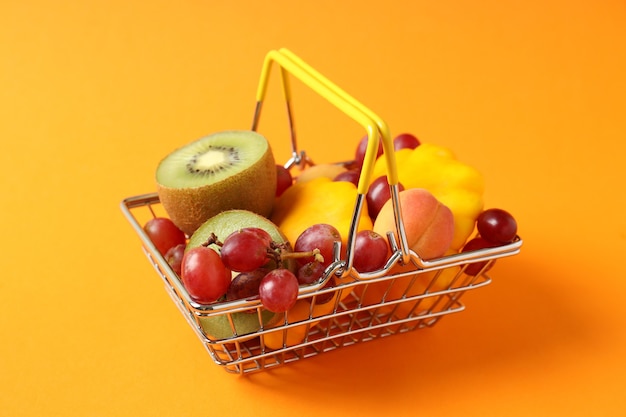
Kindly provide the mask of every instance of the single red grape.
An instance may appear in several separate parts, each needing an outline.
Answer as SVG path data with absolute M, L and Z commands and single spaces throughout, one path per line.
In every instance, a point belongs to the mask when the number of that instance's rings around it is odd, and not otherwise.
M 263 269 L 259 269 L 249 272 L 243 272 L 237 275 L 231 282 L 226 294 L 226 300 L 235 300 L 252 298 L 259 295 L 259 287 L 261 281 L 268 271 Z
M 322 266 L 326 267 L 334 261 L 334 242 L 341 242 L 341 237 L 339 232 L 334 226 L 323 223 L 310 226 L 299 235 L 294 245 L 294 252 L 308 252 L 318 248 L 323 258 Z M 299 264 L 303 265 L 309 262 L 314 261 L 314 257 L 307 257 L 297 258 Z
M 361 171 L 359 170 L 361 169 L 351 169 L 343 172 L 337 175 L 333 180 L 334 181 L 342 181 L 351 182 L 356 186 L 358 186 Z
M 260 283 L 259 290 L 259 296 L 262 304 L 266 309 L 275 313 L 285 312 L 294 306 L 297 300 L 299 289 L 298 281 L 295 275 L 290 271 L 283 268 L 279 268 L 271 271 L 264 276 Z
M 356 270 L 360 272 L 371 272 L 381 269 L 385 264 L 388 257 L 389 247 L 386 239 L 376 232 L 369 230 L 363 230 L 358 232 L 355 238 L 355 244 L 353 261 L 353 265 Z
M 380 176 L 373 181 L 370 186 L 366 195 L 367 206 L 369 215 L 372 220 L 376 219 L 377 216 L 383 206 L 391 197 L 390 187 L 386 176 Z M 404 186 L 400 183 L 398 185 L 400 191 L 404 191 Z
M 368 141 L 368 137 L 366 134 L 360 141 L 356 149 L 355 154 L 355 165 L 359 167 L 363 165 L 364 159 L 366 153 Z M 379 144 L 376 157 L 377 158 L 382 155 L 383 151 L 382 141 L 379 141 Z
M 498 245 L 484 239 L 481 237 L 475 237 L 467 242 L 462 249 L 462 252 L 468 252 L 481 249 L 493 247 Z M 464 272 L 468 275 L 473 276 L 477 275 L 485 266 L 489 261 L 482 261 L 468 264 Z M 493 262 L 482 272 L 486 272 L 492 267 L 494 262 Z
M 161 217 L 157 217 L 149 220 L 144 226 L 144 231 L 153 243 L 161 255 L 165 255 L 169 249 L 179 244 L 186 242 L 186 236 L 169 218 Z
M 260 238 L 265 242 L 266 242 L 268 246 L 272 243 L 272 236 L 265 230 L 261 228 L 255 227 L 245 227 L 240 229 L 239 228 L 239 232 L 250 233 L 252 233 L 256 235 Z
M 229 235 L 224 241 L 220 251 L 222 260 L 225 266 L 233 271 L 242 272 L 249 272 L 259 268 L 265 264 L 269 259 L 268 251 L 270 250 L 268 241 L 265 237 L 256 230 L 252 230 L 244 228 Z
M 199 303 L 206 304 L 215 301 L 224 295 L 227 291 L 231 281 L 231 271 L 226 268 L 219 256 L 215 251 L 207 247 L 199 246 L 191 249 L 186 252 L 183 258 L 181 268 L 182 282 L 189 293 L 192 299 Z
M 321 263 L 316 261 L 312 261 L 305 264 L 298 269 L 297 274 L 298 281 L 300 285 L 309 285 L 314 283 L 318 281 L 324 274 L 325 268 Z
M 315 298 L 315 302 L 317 305 L 324 304 L 332 300 L 336 292 L 332 291 L 327 292 L 322 294 L 318 294 Z M 324 286 L 321 288 L 324 289 L 335 287 L 336 283 L 335 277 L 331 276 Z
M 517 234 L 517 223 L 514 217 L 505 210 L 497 208 L 490 208 L 480 213 L 477 219 L 477 229 L 481 237 L 490 242 L 500 244 L 504 244 L 512 242 L 515 238 Z
M 283 192 L 293 184 L 293 178 L 289 170 L 282 165 L 276 164 L 277 176 L 277 180 L 276 197 L 280 196 Z
M 403 133 L 396 136 L 393 140 L 394 148 L 396 151 L 402 149 L 408 148 L 409 149 L 413 149 L 417 148 L 420 144 L 419 139 L 415 136 L 409 133 Z
M 169 249 L 164 256 L 165 259 L 176 274 L 180 276 L 181 272 L 182 259 L 184 255 L 186 244 L 182 243 Z

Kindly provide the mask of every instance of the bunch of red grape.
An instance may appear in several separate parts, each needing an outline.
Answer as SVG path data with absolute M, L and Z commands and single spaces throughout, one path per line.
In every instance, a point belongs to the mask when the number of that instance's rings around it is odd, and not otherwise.
M 182 281 L 192 298 L 201 303 L 211 303 L 223 297 L 227 300 L 259 297 L 264 307 L 273 312 L 285 312 L 296 303 L 299 289 L 298 281 L 294 274 L 284 266 L 283 258 L 288 258 L 288 245 L 276 244 L 265 230 L 255 227 L 245 227 L 232 233 L 222 242 L 207 242 L 208 244 L 217 243 L 220 248 L 219 253 L 207 245 L 188 249 L 182 263 Z M 195 254 L 207 253 L 212 252 L 211 258 L 205 257 L 203 263 L 193 262 Z
M 329 224 L 315 224 L 306 229 L 297 239 L 291 251 L 289 244 L 277 244 L 265 230 L 254 227 L 243 228 L 231 234 L 221 243 L 214 234 L 204 245 L 185 250 L 185 236 L 168 218 L 155 218 L 146 223 L 144 230 L 160 252 L 180 277 L 183 284 L 194 301 L 203 304 L 224 300 L 252 299 L 258 297 L 265 308 L 276 313 L 289 310 L 296 303 L 300 286 L 317 284 L 324 278 L 327 269 L 335 260 L 335 245 L 341 243 L 342 238 L 336 228 Z M 389 247 L 385 238 L 368 230 L 357 233 L 355 244 L 354 267 L 360 272 L 369 272 L 382 268 L 387 260 Z M 326 285 L 333 286 L 336 281 L 330 276 Z M 218 244 L 219 252 L 209 246 L 214 243 Z M 322 303 L 325 299 L 318 297 L 317 302 Z M 296 260 L 289 264 L 288 259 Z

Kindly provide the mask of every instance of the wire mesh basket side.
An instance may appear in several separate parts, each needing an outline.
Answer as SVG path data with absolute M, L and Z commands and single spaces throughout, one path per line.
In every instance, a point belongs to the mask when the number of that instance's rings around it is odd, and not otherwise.
M 339 348 L 433 326 L 445 315 L 461 312 L 465 308 L 460 299 L 464 293 L 490 284 L 491 279 L 486 272 L 495 259 L 476 258 L 485 264 L 476 275 L 467 275 L 464 270 L 473 262 L 429 269 L 416 269 L 410 265 L 379 277 L 361 281 L 357 280 L 311 292 L 301 292 L 297 302 L 303 306 L 300 312 L 278 315 L 271 320 L 263 320 L 264 311 L 258 300 L 245 300 L 211 306 L 201 306 L 194 303 L 184 289 L 179 278 L 155 249 L 141 227 L 148 219 L 162 212 L 158 198 L 155 193 L 126 199 L 121 206 L 143 242 L 144 252 L 162 280 L 166 291 L 205 347 L 214 362 L 229 372 L 241 374 L 259 371 L 310 357 Z M 210 334 L 205 322 L 222 319 L 229 331 L 222 335 Z M 236 318 L 244 316 L 258 320 L 254 330 L 241 332 Z

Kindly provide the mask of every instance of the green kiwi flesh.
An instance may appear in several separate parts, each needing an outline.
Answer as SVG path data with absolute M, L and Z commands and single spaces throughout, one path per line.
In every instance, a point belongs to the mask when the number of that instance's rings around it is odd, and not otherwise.
M 202 329 L 206 336 L 215 340 L 220 340 L 235 337 L 227 314 L 220 314 L 215 316 L 201 316 L 198 318 Z M 247 335 L 256 332 L 261 328 L 259 322 L 259 316 L 255 310 L 250 312 L 231 313 L 232 322 L 238 336 Z M 280 314 L 273 313 L 267 310 L 261 310 L 261 316 L 264 326 L 270 326 L 274 324 L 284 316 Z
M 274 204 L 276 185 L 276 167 L 274 157 L 269 143 L 265 137 L 254 131 L 240 130 L 228 130 L 219 132 L 203 137 L 180 148 L 167 155 L 159 164 L 156 171 L 157 191 L 162 205 L 173 222 L 189 236 L 206 220 L 223 211 L 231 209 L 245 209 L 266 217 L 270 215 Z
M 218 241 L 222 242 L 232 233 L 246 227 L 257 227 L 267 231 L 275 242 L 280 244 L 284 243 L 290 247 L 290 243 L 276 225 L 266 218 L 251 211 L 238 209 L 230 209 L 222 212 L 208 219 L 191 235 L 186 248 L 188 250 L 205 244 L 212 233 L 217 236 Z M 201 326 L 207 335 L 216 339 L 222 339 L 234 336 L 230 323 L 226 315 L 206 316 L 199 317 Z M 239 336 L 255 332 L 260 329 L 258 314 L 247 312 L 231 313 L 232 320 Z M 281 316 L 263 309 L 262 313 L 263 325 L 269 326 L 277 321 Z M 283 265 L 294 272 L 297 264 L 292 258 Z M 219 245 L 210 245 L 210 247 L 219 253 Z

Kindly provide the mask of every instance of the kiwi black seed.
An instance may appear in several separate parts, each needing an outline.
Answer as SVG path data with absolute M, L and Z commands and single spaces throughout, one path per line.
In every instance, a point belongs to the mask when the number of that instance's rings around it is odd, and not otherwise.
M 204 221 L 223 211 L 231 209 L 245 209 L 266 217 L 270 215 L 273 207 L 276 187 L 276 169 L 274 157 L 269 143 L 265 137 L 257 132 L 245 130 L 230 130 L 215 133 L 196 140 L 170 153 L 159 164 L 156 171 L 157 190 L 162 204 L 168 215 L 177 226 L 190 236 Z

